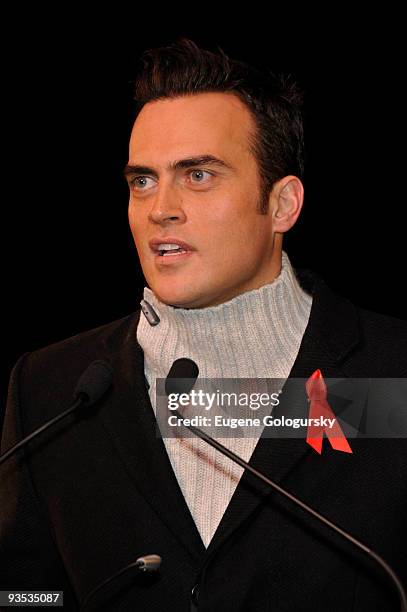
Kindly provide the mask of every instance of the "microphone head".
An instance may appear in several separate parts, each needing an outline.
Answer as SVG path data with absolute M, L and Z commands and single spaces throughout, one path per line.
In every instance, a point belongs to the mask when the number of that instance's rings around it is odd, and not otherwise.
M 155 554 L 150 554 L 144 556 L 137 559 L 135 563 L 139 570 L 143 572 L 155 572 L 159 569 L 161 565 L 162 559 L 159 555 Z
M 182 393 L 189 393 L 192 389 L 195 383 L 199 373 L 199 369 L 196 363 L 192 360 L 188 358 L 180 358 L 175 360 L 170 369 L 165 382 L 165 391 L 167 396 L 171 393 L 181 394 Z
M 109 363 L 103 360 L 96 360 L 89 365 L 80 377 L 74 393 L 74 399 L 77 400 L 81 396 L 84 398 L 88 406 L 92 405 L 102 397 L 111 386 L 113 379 L 113 371 Z

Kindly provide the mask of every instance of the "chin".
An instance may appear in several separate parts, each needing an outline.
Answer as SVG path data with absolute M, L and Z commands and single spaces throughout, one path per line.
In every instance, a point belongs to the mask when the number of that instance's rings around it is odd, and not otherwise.
M 150 285 L 150 288 L 160 301 L 168 305 L 181 308 L 196 308 L 205 307 L 207 301 L 206 294 L 201 291 L 186 290 L 185 285 L 178 288 L 173 285 L 169 287 L 166 287 Z
M 218 279 L 210 278 L 208 274 L 202 274 L 198 271 L 194 274 L 174 274 L 165 278 L 154 274 L 149 279 L 146 275 L 146 280 L 151 290 L 162 303 L 172 306 L 182 308 L 204 308 L 214 303 L 222 303 L 225 290 Z
M 183 289 L 177 290 L 173 287 L 168 288 L 151 285 L 149 286 L 153 292 L 160 302 L 172 306 L 188 308 L 190 303 L 194 301 L 194 296 L 187 292 Z

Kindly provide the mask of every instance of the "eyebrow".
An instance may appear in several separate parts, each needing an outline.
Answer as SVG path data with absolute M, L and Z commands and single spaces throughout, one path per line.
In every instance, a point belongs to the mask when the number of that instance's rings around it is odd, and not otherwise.
M 196 166 L 205 165 L 217 166 L 233 170 L 233 167 L 223 160 L 212 155 L 201 155 L 198 156 L 181 159 L 170 163 L 167 167 L 167 171 L 175 171 L 175 170 L 188 168 Z M 127 164 L 124 169 L 124 176 L 132 174 L 147 174 L 158 178 L 158 172 L 153 168 L 141 165 L 135 165 Z

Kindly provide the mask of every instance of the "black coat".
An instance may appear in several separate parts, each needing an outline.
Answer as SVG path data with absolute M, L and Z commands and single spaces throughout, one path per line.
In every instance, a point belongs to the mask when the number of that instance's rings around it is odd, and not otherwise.
M 199 582 L 195 595 L 201 612 L 261 611 L 334 612 L 399 610 L 396 593 L 383 572 L 363 555 L 288 501 L 244 473 L 208 550 L 204 547 L 173 472 L 162 439 L 156 436 L 155 421 L 144 376 L 143 353 L 135 338 L 139 311 L 125 318 L 21 357 L 12 374 L 2 440 L 2 451 L 69 406 L 78 377 L 93 359 L 108 359 L 114 368 L 114 385 L 86 418 L 68 417 L 1 467 L 0 534 L 1 558 L 0 589 L 64 590 L 65 610 L 73 610 L 97 584 L 143 554 L 158 553 L 164 561 L 157 576 L 125 575 L 100 594 L 107 610 L 190 611 L 191 589 Z M 302 439 L 260 439 L 250 463 L 371 547 L 386 559 L 403 580 L 407 583 L 407 439 L 351 439 L 353 454 L 334 451 L 325 439 L 321 457 Z M 307 377 L 319 367 L 326 377 L 407 377 L 407 322 L 359 309 L 334 293 L 316 275 L 298 272 L 301 284 L 313 294 L 313 310 L 290 376 Z

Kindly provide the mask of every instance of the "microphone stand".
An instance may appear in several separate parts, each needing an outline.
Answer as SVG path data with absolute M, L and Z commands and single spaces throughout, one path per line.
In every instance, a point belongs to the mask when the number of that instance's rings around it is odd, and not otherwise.
M 357 547 L 379 564 L 390 578 L 397 590 L 401 606 L 400 612 L 407 612 L 407 598 L 405 590 L 398 576 L 385 560 L 381 556 L 357 539 L 345 531 L 315 510 L 257 470 L 233 452 L 203 431 L 195 426 L 184 424 L 184 417 L 180 414 L 178 410 L 173 410 L 176 415 L 190 431 L 227 457 L 251 473 L 256 477 L 270 486 L 274 489 L 320 521 Z

